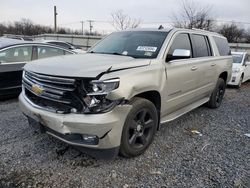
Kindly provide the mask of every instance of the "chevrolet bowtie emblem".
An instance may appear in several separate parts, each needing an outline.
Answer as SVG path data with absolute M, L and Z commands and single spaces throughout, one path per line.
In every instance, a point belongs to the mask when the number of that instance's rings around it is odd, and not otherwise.
M 33 84 L 31 89 L 32 89 L 33 92 L 39 95 L 42 94 L 42 93 L 44 90 L 42 87 L 36 84 Z

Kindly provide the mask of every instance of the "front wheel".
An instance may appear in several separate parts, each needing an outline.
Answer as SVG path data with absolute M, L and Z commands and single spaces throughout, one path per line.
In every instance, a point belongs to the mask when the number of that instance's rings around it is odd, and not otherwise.
M 221 105 L 223 97 L 224 97 L 226 85 L 224 80 L 221 78 L 219 78 L 217 82 L 216 86 L 212 94 L 211 94 L 209 102 L 207 104 L 208 107 L 213 108 L 217 108 Z
M 158 122 L 158 117 L 156 108 L 153 103 L 148 100 L 141 98 L 135 97 L 131 102 L 132 108 L 127 117 L 124 125 L 122 135 L 120 149 L 120 154 L 125 157 L 132 157 L 137 156 L 143 153 L 148 147 L 151 143 L 155 134 L 157 128 Z

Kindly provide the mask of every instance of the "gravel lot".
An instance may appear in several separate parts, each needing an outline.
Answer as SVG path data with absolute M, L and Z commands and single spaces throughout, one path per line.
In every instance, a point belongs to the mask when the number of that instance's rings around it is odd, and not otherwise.
M 83 154 L 61 142 L 45 134 L 39 134 L 32 131 L 28 125 L 26 118 L 20 112 L 18 106 L 17 99 L 0 102 L 0 187 L 108 187 L 204 187 L 250 187 L 250 138 L 243 134 L 250 133 L 250 81 L 239 90 L 232 88 L 227 89 L 223 104 L 219 109 L 213 110 L 205 107 L 201 107 L 162 127 L 153 143 L 144 155 L 131 159 L 127 159 L 119 157 L 113 160 L 96 160 Z M 200 135 L 190 132 L 193 128 L 201 133 Z

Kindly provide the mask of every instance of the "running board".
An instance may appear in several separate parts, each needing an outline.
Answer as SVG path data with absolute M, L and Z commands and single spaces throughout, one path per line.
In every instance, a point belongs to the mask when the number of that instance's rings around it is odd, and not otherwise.
M 204 98 L 196 102 L 182 108 L 177 111 L 174 112 L 162 118 L 161 117 L 161 122 L 160 122 L 161 124 L 172 121 L 173 120 L 174 120 L 179 117 L 196 108 L 204 104 L 209 101 L 209 100 L 208 96 L 207 98 Z

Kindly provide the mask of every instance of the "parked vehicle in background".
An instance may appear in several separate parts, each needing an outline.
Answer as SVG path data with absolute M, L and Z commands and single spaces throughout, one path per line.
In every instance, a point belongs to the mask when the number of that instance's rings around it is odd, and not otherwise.
M 73 51 L 77 53 L 85 53 L 87 52 L 81 49 L 81 48 L 74 45 L 68 42 L 61 41 L 57 40 L 42 40 L 41 42 L 52 44 L 60 46 Z
M 6 38 L 0 38 L 0 97 L 16 94 L 20 93 L 21 89 L 22 77 L 22 71 L 23 67 L 26 63 L 34 60 L 39 59 L 55 56 L 71 54 L 74 54 L 75 52 L 53 45 L 40 43 L 28 42 L 24 42 L 24 41 Z
M 249 80 L 250 80 L 250 58 L 249 54 L 246 53 L 248 52 L 232 52 L 233 58 L 232 76 L 228 85 L 236 86 L 236 87 L 240 88 L 241 84 L 246 81 Z
M 33 38 L 28 36 L 18 35 L 17 35 L 8 34 L 4 35 L 4 37 L 12 39 L 20 40 L 25 41 L 33 41 Z
M 82 150 L 96 157 L 116 156 L 118 152 L 125 157 L 133 157 L 142 154 L 151 143 L 160 124 L 171 121 L 199 106 L 205 104 L 211 108 L 217 108 L 221 105 L 227 82 L 231 79 L 232 63 L 232 58 L 228 44 L 227 39 L 219 34 L 200 30 L 174 29 L 138 29 L 133 30 L 117 32 L 108 36 L 94 46 L 85 54 L 43 60 L 28 64 L 24 67 L 23 82 L 23 90 L 19 98 L 21 111 L 28 117 L 29 121 L 38 123 L 30 123 L 33 127 L 38 127 L 45 132 L 67 143 L 78 147 Z

